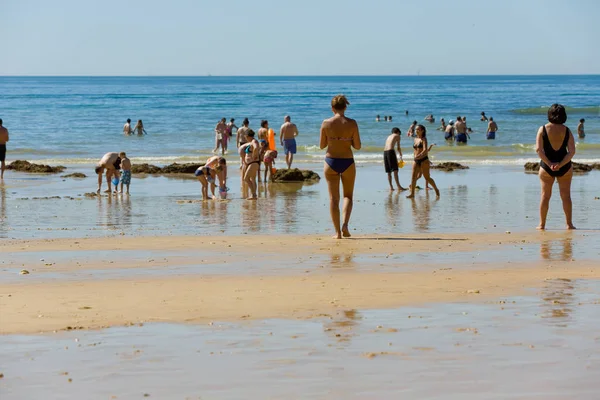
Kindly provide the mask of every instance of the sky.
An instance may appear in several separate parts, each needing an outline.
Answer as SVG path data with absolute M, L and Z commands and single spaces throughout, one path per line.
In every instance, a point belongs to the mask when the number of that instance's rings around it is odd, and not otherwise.
M 0 0 L 0 75 L 102 75 L 106 76 L 187 75 L 410 75 L 577 74 L 600 74 L 600 0 L 343 0 L 71 0 Z

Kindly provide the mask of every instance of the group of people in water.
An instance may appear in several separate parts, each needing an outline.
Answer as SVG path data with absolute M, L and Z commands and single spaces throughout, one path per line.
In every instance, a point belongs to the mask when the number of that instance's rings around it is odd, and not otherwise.
M 467 126 L 466 117 L 464 116 L 457 116 L 456 121 L 450 120 L 447 124 L 444 118 L 440 119 L 441 125 L 437 130 L 443 131 L 445 140 L 451 142 L 455 141 L 456 143 L 465 144 L 470 140 L 469 133 L 473 132 L 471 128 Z M 481 112 L 481 121 L 488 122 L 486 133 L 486 138 L 493 141 L 496 137 L 496 133 L 498 130 L 498 126 L 492 117 L 488 118 L 485 114 L 485 112 Z M 418 123 L 415 119 L 408 129 L 407 136 L 412 137 L 416 137 L 416 130 Z M 429 114 L 423 119 L 429 123 L 435 123 L 435 118 L 433 114 Z M 386 117 L 384 121 L 388 122 L 392 121 L 392 116 Z M 376 117 L 376 123 L 381 121 L 379 114 Z
M 123 134 L 127 136 L 134 135 L 132 134 L 137 134 L 138 136 L 142 136 L 147 134 L 147 132 L 145 131 L 143 123 L 141 119 L 137 121 L 136 125 L 132 128 L 131 127 L 131 119 L 127 119 L 126 122 L 123 127 Z
M 324 162 L 324 176 L 327 182 L 330 200 L 330 212 L 336 239 L 351 237 L 349 224 L 353 206 L 353 197 L 356 174 L 353 150 L 360 150 L 362 145 L 357 121 L 346 116 L 346 110 L 350 103 L 345 95 L 336 95 L 331 102 L 332 117 L 323 121 L 320 130 L 319 148 L 326 150 Z M 217 125 L 217 146 L 220 142 L 223 155 L 210 157 L 195 173 L 202 187 L 203 199 L 211 198 L 216 199 L 215 190 L 218 186 L 221 198 L 225 198 L 227 193 L 227 162 L 224 156 L 223 135 L 236 129 L 236 142 L 241 162 L 241 176 L 243 187 L 250 192 L 248 200 L 257 200 L 257 181 L 260 177 L 260 165 L 265 164 L 265 183 L 272 170 L 277 153 L 273 146 L 274 134 L 269 130 L 268 121 L 262 121 L 257 135 L 249 126 L 247 117 L 240 128 L 236 127 L 232 118 L 228 125 L 223 118 Z M 566 220 L 567 229 L 575 229 L 572 219 L 572 203 L 570 193 L 573 170 L 571 161 L 575 153 L 575 142 L 571 131 L 564 124 L 567 119 L 565 107 L 554 103 L 548 110 L 548 123 L 539 128 L 536 139 L 536 151 L 541 159 L 539 173 L 541 185 L 540 218 L 538 229 L 545 229 L 550 200 L 554 183 L 558 184 Z M 426 127 L 414 121 L 407 135 L 413 137 L 413 152 L 412 175 L 408 198 L 414 198 L 418 179 L 422 176 L 440 198 L 440 192 L 430 173 L 430 161 L 428 155 L 433 145 L 428 145 Z M 98 193 L 102 185 L 102 176 L 105 172 L 108 188 L 106 192 L 111 193 L 111 183 L 115 185 L 115 192 L 120 179 L 122 193 L 124 185 L 128 195 L 131 178 L 131 163 L 124 152 L 105 154 L 94 170 L 98 176 Z M 393 190 L 392 173 L 398 190 L 407 190 L 399 184 L 398 169 L 404 163 L 400 145 L 401 131 L 395 126 L 386 140 L 383 155 L 384 165 L 391 191 Z M 284 148 L 288 168 L 290 168 L 296 149 L 295 139 L 299 131 L 290 118 L 286 116 L 280 131 L 280 143 Z M 447 126 L 454 126 L 457 135 L 467 135 L 466 119 L 458 117 L 456 125 L 452 120 Z M 490 124 L 494 121 L 483 114 L 481 120 L 488 122 L 488 132 L 496 132 L 498 127 Z M 0 130 L 0 144 L 9 140 L 3 136 Z

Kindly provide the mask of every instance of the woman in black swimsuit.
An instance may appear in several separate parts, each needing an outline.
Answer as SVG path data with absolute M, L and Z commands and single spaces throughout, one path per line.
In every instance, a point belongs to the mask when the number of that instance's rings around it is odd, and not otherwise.
M 339 94 L 332 99 L 331 104 L 334 117 L 323 121 L 320 133 L 320 149 L 327 148 L 324 170 L 324 174 L 327 181 L 330 198 L 330 211 L 334 227 L 336 232 L 335 239 L 351 236 L 348 225 L 353 205 L 353 195 L 356 173 L 352 148 L 359 150 L 361 146 L 358 125 L 356 121 L 345 116 L 345 111 L 349 103 L 346 97 Z M 343 188 L 343 225 L 340 226 L 340 180 Z
M 564 106 L 554 103 L 548 110 L 548 119 L 549 123 L 539 128 L 536 140 L 536 151 L 541 158 L 539 176 L 541 184 L 540 219 L 540 223 L 537 229 L 544 230 L 546 222 L 552 190 L 555 180 L 558 181 L 559 189 L 567 224 L 567 229 L 575 229 L 572 222 L 572 203 L 570 194 L 572 177 L 573 173 L 571 160 L 575 154 L 575 141 L 570 129 L 564 125 L 567 119 L 567 115 Z
M 435 182 L 430 175 L 430 162 L 428 158 L 428 153 L 429 149 L 427 144 L 426 129 L 423 125 L 417 125 L 416 132 L 417 137 L 415 138 L 413 147 L 414 149 L 414 158 L 412 176 L 412 182 L 410 187 L 411 193 L 406 198 L 414 198 L 414 195 L 418 178 L 421 174 L 425 179 L 434 189 L 437 197 L 439 197 L 440 193 Z

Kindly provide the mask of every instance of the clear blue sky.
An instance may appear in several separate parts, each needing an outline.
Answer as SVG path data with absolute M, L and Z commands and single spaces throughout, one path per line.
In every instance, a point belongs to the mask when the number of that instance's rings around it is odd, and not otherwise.
M 414 75 L 419 71 L 423 75 L 472 74 L 600 74 L 600 1 L 594 0 L 287 0 L 0 0 L 0 75 L 207 75 L 335 75 L 339 74 L 376 75 Z

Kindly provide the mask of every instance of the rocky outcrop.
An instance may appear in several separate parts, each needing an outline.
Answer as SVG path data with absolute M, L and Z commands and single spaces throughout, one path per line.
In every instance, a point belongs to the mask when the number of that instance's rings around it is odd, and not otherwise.
M 61 178 L 78 178 L 80 179 L 88 177 L 85 174 L 77 172 L 78 173 L 74 173 L 61 176 Z
M 204 165 L 204 163 L 188 163 L 182 164 L 174 163 L 161 168 L 157 166 L 150 164 L 136 164 L 132 165 L 132 173 L 135 174 L 189 174 L 193 173 L 200 167 Z
M 431 166 L 432 170 L 433 169 L 439 170 L 447 172 L 451 172 L 455 170 L 460 170 L 469 169 L 469 167 L 460 164 L 455 162 L 442 162 Z
M 160 167 L 153 165 L 145 163 L 143 164 L 133 164 L 131 170 L 132 174 L 158 174 L 160 173 L 162 169 Z
M 187 174 L 194 173 L 198 168 L 204 165 L 204 163 L 188 163 L 182 164 L 174 163 L 169 165 L 162 168 L 160 172 L 162 174 L 178 174 L 176 173 Z
M 67 168 L 63 166 L 59 166 L 53 167 L 48 165 L 36 164 L 21 160 L 16 160 L 7 166 L 7 169 L 20 172 L 35 173 L 59 173 L 64 171 Z
M 590 165 L 573 162 L 573 173 L 585 173 L 589 172 L 594 169 L 600 169 L 600 164 L 594 164 Z M 529 162 L 524 165 L 525 171 L 530 172 L 538 172 L 540 168 L 540 162 Z
M 293 169 L 281 169 L 277 170 L 273 176 L 273 182 L 307 182 L 316 181 L 320 180 L 320 176 L 316 173 L 312 171 L 308 170 L 301 170 L 297 168 Z

